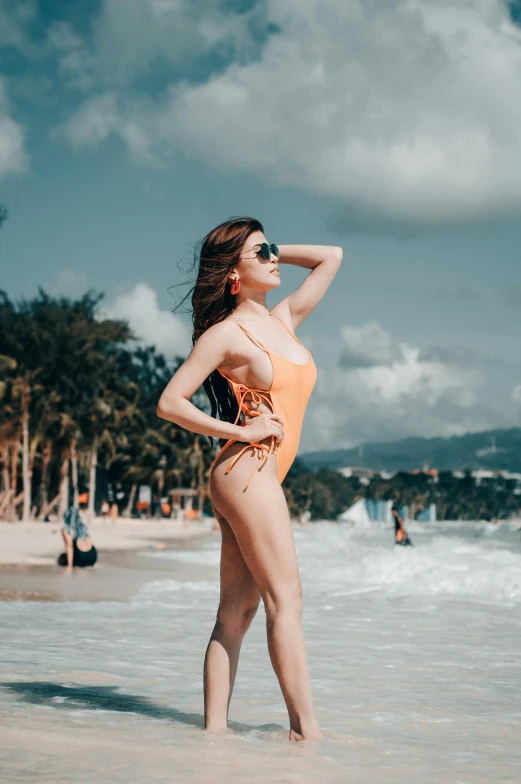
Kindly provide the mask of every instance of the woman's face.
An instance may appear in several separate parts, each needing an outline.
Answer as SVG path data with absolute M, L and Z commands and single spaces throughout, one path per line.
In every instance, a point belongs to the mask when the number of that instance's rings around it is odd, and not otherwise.
M 277 258 L 270 250 L 270 260 L 265 259 L 260 249 L 260 243 L 270 244 L 262 231 L 256 231 L 251 234 L 245 242 L 241 251 L 239 263 L 231 270 L 230 279 L 234 280 L 238 274 L 241 285 L 241 292 L 245 289 L 252 289 L 266 291 L 277 288 L 280 284 L 280 277 Z

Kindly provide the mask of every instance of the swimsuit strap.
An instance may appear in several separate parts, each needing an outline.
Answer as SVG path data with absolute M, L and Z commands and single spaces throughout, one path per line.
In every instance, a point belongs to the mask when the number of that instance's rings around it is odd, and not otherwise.
M 277 319 L 283 326 L 294 339 L 302 345 L 303 345 L 294 332 L 290 330 L 284 322 L 276 316 L 272 314 L 270 314 L 272 317 Z
M 310 358 L 312 360 L 312 356 L 310 352 L 301 342 L 294 332 L 290 330 L 284 322 L 276 316 L 273 315 L 273 314 L 269 314 L 271 315 L 279 321 L 282 325 L 295 340 L 306 350 Z
M 256 409 L 252 409 L 246 404 L 245 399 L 246 395 L 251 395 L 252 400 L 250 401 L 259 405 L 263 402 L 273 411 L 273 406 L 269 392 L 265 392 L 248 387 L 241 383 L 235 383 L 234 386 L 237 393 L 238 391 L 238 400 L 237 400 L 239 408 L 234 424 L 237 424 L 241 411 L 243 411 L 251 417 L 259 416 L 260 412 Z
M 235 322 L 256 345 L 267 353 L 270 354 L 272 353 L 254 336 L 242 325 L 238 322 Z

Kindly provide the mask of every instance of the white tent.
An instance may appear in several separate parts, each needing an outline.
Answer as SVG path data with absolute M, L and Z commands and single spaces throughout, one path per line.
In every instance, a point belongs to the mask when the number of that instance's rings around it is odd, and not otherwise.
M 337 517 L 338 521 L 345 522 L 350 522 L 350 523 L 361 527 L 370 525 L 370 520 L 365 503 L 363 498 L 357 501 L 340 515 Z

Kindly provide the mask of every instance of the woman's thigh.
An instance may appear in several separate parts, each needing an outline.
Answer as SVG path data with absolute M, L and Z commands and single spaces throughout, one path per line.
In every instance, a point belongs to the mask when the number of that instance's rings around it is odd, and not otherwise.
M 234 612 L 240 609 L 243 612 L 250 610 L 254 615 L 260 600 L 260 592 L 250 571 L 244 559 L 234 533 L 226 519 L 213 507 L 214 514 L 219 524 L 222 538 L 221 545 L 220 574 L 220 612 L 230 611 Z
M 297 558 L 288 508 L 284 493 L 277 477 L 277 463 L 275 455 L 270 455 L 266 464 L 254 475 L 246 492 L 241 492 L 252 468 L 250 460 L 244 462 L 244 466 L 233 475 L 243 461 L 243 455 L 228 474 L 224 476 L 220 465 L 211 477 L 210 490 L 213 504 L 230 525 L 245 563 L 251 574 L 263 598 L 267 612 L 280 606 L 287 601 L 299 601 L 301 592 Z

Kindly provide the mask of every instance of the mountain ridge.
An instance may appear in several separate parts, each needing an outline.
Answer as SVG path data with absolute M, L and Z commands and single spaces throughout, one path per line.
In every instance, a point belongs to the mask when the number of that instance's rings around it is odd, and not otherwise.
M 521 428 L 509 428 L 490 430 L 458 436 L 428 438 L 412 437 L 393 442 L 378 442 L 366 443 L 350 449 L 306 452 L 298 455 L 304 465 L 313 470 L 323 468 L 336 469 L 346 466 L 358 466 L 380 471 L 396 472 L 401 470 L 408 471 L 422 468 L 425 462 L 431 467 L 441 470 L 487 469 L 492 470 L 508 470 L 514 472 L 521 472 Z

